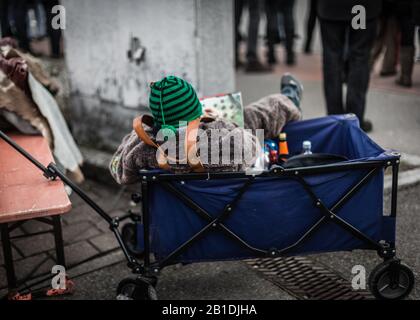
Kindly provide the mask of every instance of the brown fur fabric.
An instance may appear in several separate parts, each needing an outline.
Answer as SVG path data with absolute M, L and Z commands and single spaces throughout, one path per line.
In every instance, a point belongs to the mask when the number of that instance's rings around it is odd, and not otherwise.
M 264 138 L 273 138 L 277 136 L 287 122 L 299 120 L 301 116 L 300 110 L 286 97 L 280 94 L 273 94 L 245 107 L 244 111 L 245 121 L 245 130 L 231 123 L 219 118 L 209 122 L 200 122 L 200 131 L 197 138 L 197 148 L 205 169 L 209 171 L 242 171 L 254 164 L 255 158 L 249 155 L 254 155 L 258 144 L 255 134 L 256 129 L 264 129 Z M 138 181 L 138 170 L 159 168 L 156 158 L 156 149 L 147 145 L 139 139 L 133 130 L 131 133 L 124 137 L 112 159 L 109 167 L 111 174 L 118 184 L 129 184 Z M 191 168 L 186 164 L 169 163 L 173 172 L 190 172 Z M 144 125 L 146 131 L 152 139 L 156 141 L 156 133 L 154 129 Z M 225 159 L 222 155 L 222 151 L 227 145 L 231 146 L 228 150 L 231 154 Z M 203 144 L 214 136 L 214 129 L 219 129 L 216 139 L 207 144 Z M 240 163 L 233 160 L 240 154 L 243 158 Z M 178 139 L 182 129 L 178 133 L 176 147 L 179 143 Z
M 53 82 L 48 79 L 41 66 L 36 59 L 9 46 L 1 46 L 0 63 L 0 109 L 3 108 L 17 115 L 22 119 L 26 121 L 46 138 L 52 150 L 54 147 L 52 133 L 48 123 L 44 116 L 40 112 L 32 99 L 27 80 L 28 76 L 28 71 L 32 73 L 36 79 L 46 86 L 51 91 L 57 91 L 57 87 Z

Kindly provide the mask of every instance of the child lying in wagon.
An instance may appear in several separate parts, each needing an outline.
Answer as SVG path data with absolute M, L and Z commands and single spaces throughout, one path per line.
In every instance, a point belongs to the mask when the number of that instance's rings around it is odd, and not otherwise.
M 249 105 L 244 108 L 244 128 L 222 118 L 217 111 L 211 108 L 203 109 L 194 89 L 187 81 L 174 76 L 169 76 L 157 82 L 151 84 L 151 90 L 149 98 L 149 106 L 152 116 L 145 116 L 135 119 L 133 131 L 124 137 L 112 159 L 109 168 L 114 179 L 120 184 L 129 184 L 138 181 L 139 169 L 155 169 L 159 168 L 178 173 L 198 171 L 244 171 L 253 166 L 262 148 L 256 134 L 263 132 L 263 139 L 276 138 L 287 122 L 301 119 L 300 101 L 303 87 L 291 74 L 284 74 L 281 80 L 280 93 L 269 95 Z M 226 158 L 226 149 L 228 154 Z

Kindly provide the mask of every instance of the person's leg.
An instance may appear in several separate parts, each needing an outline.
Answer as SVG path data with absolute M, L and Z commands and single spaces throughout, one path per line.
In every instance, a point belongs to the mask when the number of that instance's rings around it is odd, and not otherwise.
M 401 33 L 400 31 L 400 75 L 396 81 L 397 84 L 406 87 L 412 87 L 412 76 L 414 64 L 415 45 L 414 47 L 415 26 L 413 20 L 408 17 L 410 16 L 403 15 L 399 15 L 398 19 Z
M 247 51 L 247 65 L 245 69 L 246 72 L 267 72 L 271 70 L 271 69 L 261 63 L 258 58 L 257 52 L 258 38 L 258 34 L 261 8 L 262 0 L 248 0 L 249 18 L 248 36 Z
M 254 61 L 258 60 L 257 55 L 257 50 L 258 34 L 260 18 L 260 9 L 259 0 L 248 0 L 249 22 L 248 27 L 247 50 L 247 57 L 248 61 Z
M 370 57 L 370 69 L 373 70 L 377 61 L 378 61 L 385 47 L 385 36 L 387 32 L 388 28 L 388 19 L 385 15 L 381 15 L 379 19 L 378 20 L 377 32 Z
M 294 10 L 294 0 L 281 0 L 280 3 L 281 9 L 283 13 L 283 16 L 285 35 L 286 62 L 289 66 L 295 64 L 294 40 L 295 34 Z
M 388 76 L 396 74 L 396 69 L 399 45 L 398 40 L 398 27 L 397 22 L 395 17 L 392 16 L 387 19 L 387 24 L 384 39 L 385 52 L 383 60 L 382 67 L 380 73 L 381 76 Z
M 244 0 L 235 0 L 234 3 L 235 17 L 234 15 L 235 22 L 234 20 L 235 26 L 235 65 L 236 67 L 240 66 L 241 63 L 239 59 L 239 48 L 240 36 L 239 27 L 241 20 L 243 10 Z
M 340 22 L 335 22 L 319 19 L 323 49 L 323 81 L 324 93 L 326 101 L 327 111 L 328 114 L 344 114 L 342 91 L 343 89 L 342 77 L 343 71 L 343 50 L 345 39 L 345 24 Z
M 43 2 L 47 19 L 46 18 L 47 28 L 47 32 L 50 39 L 51 48 L 51 52 L 53 57 L 57 58 L 61 56 L 60 44 L 61 38 L 61 30 L 59 29 L 57 30 L 52 28 L 52 20 L 54 16 L 51 11 L 54 6 L 59 4 L 58 0 L 44 0 Z
M 27 0 L 13 0 L 10 5 L 12 6 L 12 12 L 15 23 L 16 33 L 17 39 L 18 37 L 19 47 L 25 51 L 30 51 L 29 40 L 27 33 Z
M 366 96 L 368 88 L 370 75 L 369 63 L 370 55 L 373 44 L 376 35 L 377 19 L 373 19 L 366 22 L 366 29 L 361 29 L 355 30 L 349 27 L 349 65 L 347 87 L 346 108 L 347 112 L 355 114 L 359 119 L 361 126 L 363 126 L 366 100 Z
M 420 23 L 418 26 L 417 24 L 417 30 L 418 42 L 420 45 Z M 416 60 L 418 62 L 420 62 L 420 49 L 417 55 Z
M 265 7 L 267 23 L 267 39 L 268 51 L 267 55 L 269 64 L 275 64 L 277 61 L 275 54 L 275 45 L 278 38 L 278 19 L 277 0 L 265 0 Z
M 317 12 L 316 14 L 317 0 L 310 0 L 308 16 L 306 26 L 306 38 L 304 48 L 304 52 L 308 54 L 312 52 L 312 47 L 311 49 L 312 43 L 312 39 L 315 26 L 316 22 Z
M 12 34 L 9 21 L 9 1 L 7 0 L 0 0 L 0 13 L 1 33 L 1 37 L 10 37 L 13 35 Z

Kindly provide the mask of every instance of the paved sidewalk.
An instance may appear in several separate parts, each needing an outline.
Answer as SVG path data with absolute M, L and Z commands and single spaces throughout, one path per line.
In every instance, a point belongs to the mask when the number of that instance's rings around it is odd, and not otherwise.
M 74 268 L 71 273 L 76 274 L 93 270 L 122 260 L 123 256 L 113 235 L 104 221 L 80 199 L 77 195 L 73 194 L 71 198 L 73 208 L 71 212 L 62 216 L 63 233 L 65 248 L 66 261 L 68 266 L 74 266 L 87 259 L 100 255 L 107 254 L 92 261 Z M 37 276 L 51 272 L 51 268 L 55 263 L 54 239 L 52 234 L 43 234 L 28 238 L 13 240 L 16 272 L 20 279 Z M 82 188 L 107 211 L 112 215 L 121 215 L 125 209 L 129 208 L 129 194 L 125 193 L 117 203 L 118 190 L 89 181 L 83 184 Z M 13 232 L 13 235 L 33 233 L 50 229 L 47 225 L 31 220 Z M 2 253 L 0 249 L 0 294 L 5 293 L 6 279 Z
M 115 299 L 115 289 L 122 279 L 131 275 L 123 256 L 112 234 L 105 223 L 75 195 L 70 196 L 74 206 L 73 211 L 65 217 L 63 222 L 66 247 L 66 257 L 69 265 L 75 265 L 86 259 L 90 259 L 101 253 L 107 255 L 84 263 L 68 271 L 76 284 L 76 291 L 74 295 L 61 298 L 70 299 Z M 162 271 L 157 288 L 159 299 L 292 299 L 292 297 L 247 267 L 245 263 L 239 262 L 219 262 L 194 264 L 183 266 L 177 265 L 166 268 Z M 420 254 L 418 246 L 420 242 L 420 221 L 417 217 L 420 207 L 417 198 L 420 191 L 420 184 L 418 186 L 400 191 L 398 210 L 397 251 L 400 258 L 412 268 L 416 276 L 416 287 L 410 299 L 420 299 Z M 18 240 L 15 252 L 17 263 L 17 271 L 20 276 L 41 274 L 50 271 L 53 264 L 52 236 L 39 236 L 32 240 Z M 350 253 L 332 253 L 309 256 L 315 261 L 319 261 L 340 273 L 346 278 L 351 279 L 351 268 L 357 264 L 365 265 L 368 271 L 381 261 L 374 252 L 357 251 Z M 115 206 L 114 199 L 119 190 L 89 181 L 82 186 L 102 206 L 114 214 L 121 214 L 123 209 L 129 207 L 127 192 Z M 25 228 L 21 229 L 17 232 L 39 231 L 42 225 L 31 221 Z M 4 266 L 0 266 L 0 285 L 3 289 L 5 285 Z M 385 198 L 385 204 L 389 203 L 389 199 Z M 4 288 L 0 293 L 5 294 Z
M 369 134 L 377 143 L 386 148 L 392 148 L 407 153 L 420 155 L 420 63 L 416 63 L 414 71 L 414 83 L 412 88 L 408 89 L 399 87 L 393 83 L 395 78 L 380 78 L 376 69 L 373 73 L 371 79 L 371 85 L 368 96 L 366 117 L 373 122 L 374 130 Z M 297 67 L 288 67 L 283 64 L 278 64 L 273 73 L 265 74 L 246 74 L 241 70 L 237 71 L 236 84 L 237 90 L 242 92 L 245 105 L 271 93 L 279 92 L 279 84 L 281 75 L 286 72 L 292 72 L 303 82 L 304 90 L 302 105 L 303 115 L 305 119 L 326 115 L 322 84 L 321 57 L 318 53 L 310 56 L 299 54 Z M 282 51 L 278 50 L 278 55 L 281 56 Z

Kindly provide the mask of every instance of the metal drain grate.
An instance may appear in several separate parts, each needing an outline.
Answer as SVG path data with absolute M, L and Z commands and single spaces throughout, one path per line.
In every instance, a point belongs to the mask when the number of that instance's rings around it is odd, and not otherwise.
M 333 271 L 322 265 L 316 264 L 312 261 L 304 257 L 279 257 L 277 258 L 268 258 L 250 259 L 245 261 L 251 268 L 259 272 L 268 280 L 298 299 L 309 300 L 358 300 L 373 299 L 372 295 L 367 291 L 363 290 L 353 290 L 350 282 Z

